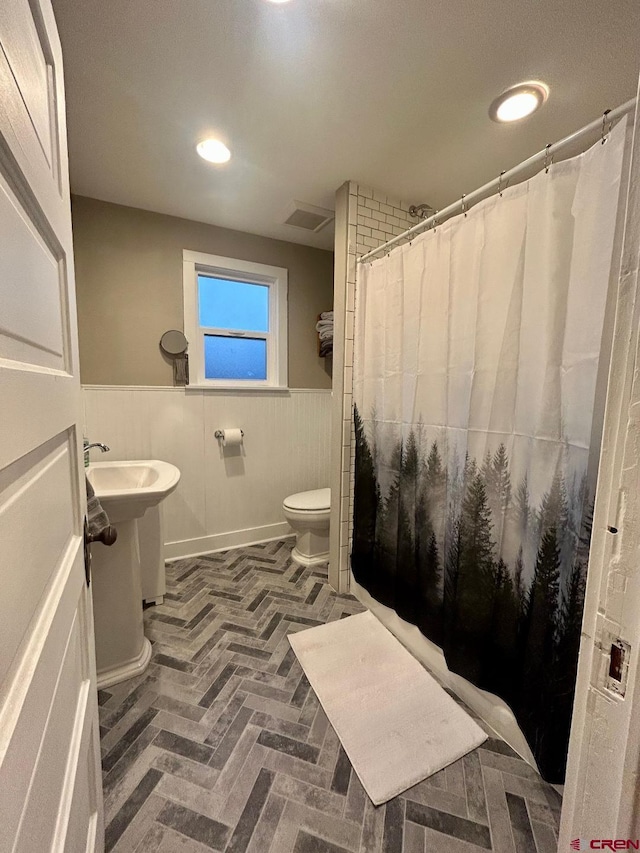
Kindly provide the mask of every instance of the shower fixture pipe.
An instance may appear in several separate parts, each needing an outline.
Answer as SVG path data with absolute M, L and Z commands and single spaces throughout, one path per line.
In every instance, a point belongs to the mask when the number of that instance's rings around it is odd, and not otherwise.
M 424 203 L 417 205 L 412 205 L 409 209 L 409 216 L 416 217 L 421 219 L 425 219 L 432 214 L 436 213 L 436 209 L 428 204 Z
M 633 110 L 637 100 L 633 98 L 616 108 L 605 112 L 602 116 L 557 142 L 549 145 L 511 169 L 503 172 L 496 178 L 471 193 L 464 195 L 459 199 L 376 248 L 358 258 L 358 263 L 366 262 L 381 253 L 386 252 L 400 242 L 416 235 L 430 226 L 435 226 L 456 213 L 468 210 L 470 205 L 489 196 L 496 190 L 500 192 L 506 188 L 510 180 L 531 170 L 535 165 L 542 164 L 548 170 L 556 154 L 597 130 L 602 130 L 602 141 L 605 142 L 612 123 Z

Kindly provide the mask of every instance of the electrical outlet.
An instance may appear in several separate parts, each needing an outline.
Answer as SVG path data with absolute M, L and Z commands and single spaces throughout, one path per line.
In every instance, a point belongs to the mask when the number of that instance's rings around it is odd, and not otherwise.
M 613 693 L 619 696 L 624 697 L 626 691 L 629 662 L 630 648 L 630 644 L 619 638 L 612 638 L 609 656 L 609 667 L 606 682 L 606 688 Z

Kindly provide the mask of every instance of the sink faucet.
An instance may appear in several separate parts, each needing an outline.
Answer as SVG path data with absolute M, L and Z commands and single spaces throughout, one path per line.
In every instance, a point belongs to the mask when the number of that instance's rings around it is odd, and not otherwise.
M 83 450 L 84 465 L 86 469 L 89 465 L 89 450 L 96 447 L 100 449 L 102 453 L 108 452 L 110 449 L 106 444 L 99 442 L 95 442 L 93 443 L 87 443 L 83 445 Z
M 108 452 L 110 449 L 106 444 L 98 442 L 93 442 L 95 443 L 90 443 L 83 447 L 86 454 L 90 449 L 96 447 L 100 448 L 101 452 Z

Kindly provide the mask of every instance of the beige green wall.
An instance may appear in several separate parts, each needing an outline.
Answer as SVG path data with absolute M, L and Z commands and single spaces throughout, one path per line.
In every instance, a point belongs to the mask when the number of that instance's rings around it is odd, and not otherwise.
M 160 352 L 158 343 L 163 332 L 172 328 L 183 329 L 182 250 L 186 249 L 288 268 L 289 289 L 289 386 L 295 388 L 327 388 L 331 386 L 330 363 L 318 357 L 315 325 L 318 313 L 331 309 L 333 302 L 333 252 L 326 251 L 74 195 L 72 203 L 79 333 L 81 379 L 84 384 L 117 385 L 173 385 L 171 364 Z

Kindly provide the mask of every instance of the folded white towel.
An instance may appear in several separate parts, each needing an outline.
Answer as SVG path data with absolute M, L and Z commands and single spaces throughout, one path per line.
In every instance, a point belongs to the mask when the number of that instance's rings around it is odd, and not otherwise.
M 333 322 L 318 322 L 315 327 L 317 332 L 322 332 L 327 330 L 332 331 L 333 329 Z
M 321 341 L 333 340 L 333 330 L 324 330 L 319 332 L 319 337 Z
M 333 321 L 333 317 L 334 313 L 332 309 L 331 311 L 326 312 L 322 312 L 320 315 L 320 319 L 323 320 L 329 320 Z

